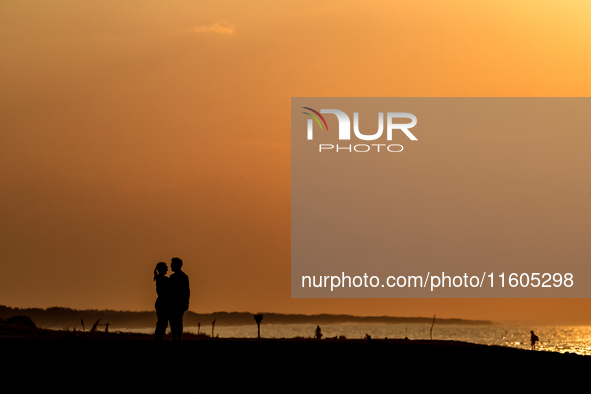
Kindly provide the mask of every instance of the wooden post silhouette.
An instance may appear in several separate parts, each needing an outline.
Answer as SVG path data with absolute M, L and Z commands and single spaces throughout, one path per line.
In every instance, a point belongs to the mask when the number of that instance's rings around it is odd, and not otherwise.
M 98 319 L 94 324 L 91 329 L 90 332 L 92 333 L 96 331 L 98 326 L 101 319 Z
M 430 331 L 430 337 L 431 341 L 433 339 L 432 337 L 432 333 L 433 327 L 435 323 L 435 319 L 436 315 L 434 315 L 433 320 L 433 321 Z
M 253 316 L 257 324 L 258 330 L 258 337 L 260 340 L 260 324 L 263 318 L 263 316 L 262 314 L 258 314 Z
M 214 319 L 212 323 L 212 338 L 214 338 L 214 330 L 215 322 L 216 320 Z

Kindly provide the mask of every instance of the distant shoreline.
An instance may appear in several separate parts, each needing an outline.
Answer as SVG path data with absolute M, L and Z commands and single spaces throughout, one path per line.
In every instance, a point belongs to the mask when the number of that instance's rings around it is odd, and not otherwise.
M 0 305 L 0 318 L 4 319 L 18 315 L 24 315 L 30 317 L 39 327 L 46 328 L 59 327 L 73 329 L 82 329 L 81 319 L 88 328 L 100 318 L 102 324 L 108 323 L 112 329 L 121 328 L 142 328 L 155 327 L 156 317 L 155 311 L 125 311 L 103 310 L 79 310 L 59 307 L 45 308 L 16 308 Z M 341 314 L 318 314 L 314 315 L 269 313 L 263 313 L 265 324 L 317 324 L 321 325 L 347 323 L 388 323 L 392 324 L 407 323 L 416 323 L 429 324 L 433 323 L 433 317 L 405 317 L 383 316 L 357 316 Z M 236 326 L 253 324 L 253 313 L 245 312 L 219 312 L 203 314 L 187 311 L 184 317 L 185 326 L 209 325 L 215 319 L 217 326 Z M 489 320 L 443 319 L 436 318 L 436 324 L 489 325 L 496 324 Z

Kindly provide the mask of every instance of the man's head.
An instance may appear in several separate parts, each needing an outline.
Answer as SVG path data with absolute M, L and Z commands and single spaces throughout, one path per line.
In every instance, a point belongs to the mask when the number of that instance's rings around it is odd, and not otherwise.
M 171 269 L 173 272 L 180 271 L 183 264 L 181 259 L 177 257 L 171 259 Z

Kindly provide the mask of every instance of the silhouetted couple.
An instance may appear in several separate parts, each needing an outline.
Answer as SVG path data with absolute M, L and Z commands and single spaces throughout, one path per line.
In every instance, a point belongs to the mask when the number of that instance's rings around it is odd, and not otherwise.
M 154 280 L 156 283 L 156 289 L 158 297 L 155 304 L 157 316 L 157 322 L 154 341 L 160 344 L 170 321 L 172 340 L 176 342 L 181 340 L 183 328 L 183 316 L 185 311 L 188 310 L 190 294 L 189 280 L 187 275 L 181 269 L 183 264 L 181 259 L 176 257 L 171 259 L 171 270 L 174 272 L 167 278 L 168 266 L 163 262 L 159 262 L 154 271 Z

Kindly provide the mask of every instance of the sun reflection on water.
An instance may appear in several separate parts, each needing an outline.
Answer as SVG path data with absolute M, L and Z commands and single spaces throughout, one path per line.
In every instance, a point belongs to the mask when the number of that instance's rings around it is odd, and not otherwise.
M 535 350 L 565 353 L 569 352 L 584 355 L 591 355 L 591 326 L 529 325 L 515 324 L 469 325 L 447 324 L 440 324 L 436 323 L 433 329 L 433 339 L 461 341 L 489 345 L 505 346 L 531 350 L 530 337 L 530 331 L 534 331 L 540 340 Z M 340 324 L 320 325 L 324 338 L 333 338 L 341 336 L 351 339 L 363 339 L 367 333 L 374 339 L 399 339 L 407 337 L 411 339 L 430 339 L 431 324 L 348 323 Z M 317 325 L 308 324 L 265 325 L 264 320 L 261 326 L 261 336 L 267 338 L 312 338 Z M 221 338 L 255 338 L 257 334 L 257 328 L 254 324 L 246 326 L 215 326 L 215 335 Z M 197 327 L 185 327 L 186 332 L 197 333 Z M 153 333 L 153 329 L 134 330 L 129 331 Z M 202 326 L 201 332 L 211 335 L 211 329 L 205 331 Z

